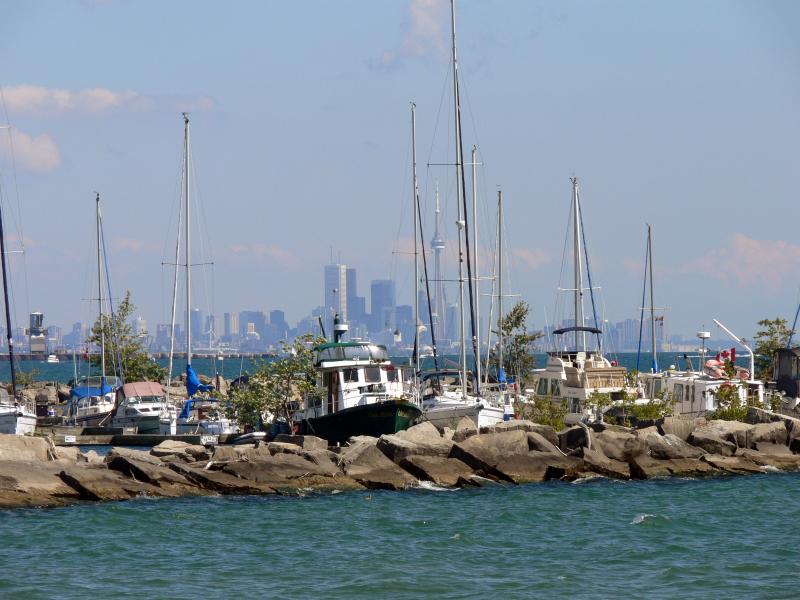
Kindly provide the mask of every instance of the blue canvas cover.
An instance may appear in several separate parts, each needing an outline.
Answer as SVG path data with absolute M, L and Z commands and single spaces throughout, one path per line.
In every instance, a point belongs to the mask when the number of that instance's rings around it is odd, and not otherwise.
M 71 396 L 77 399 L 85 398 L 86 397 L 101 396 L 113 391 L 112 387 L 106 384 L 102 386 L 83 386 L 72 388 L 71 392 Z

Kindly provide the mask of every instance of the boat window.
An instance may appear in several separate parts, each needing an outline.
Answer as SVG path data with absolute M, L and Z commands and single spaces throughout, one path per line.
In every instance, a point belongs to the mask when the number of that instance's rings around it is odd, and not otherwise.
M 365 377 L 365 382 L 369 383 L 381 382 L 381 371 L 380 367 L 367 367 L 364 369 Z
M 673 400 L 677 403 L 681 403 L 683 400 L 683 384 L 675 384 L 673 391 Z
M 537 395 L 544 396 L 548 395 L 548 379 L 543 378 L 539 380 L 537 388 Z
M 397 381 L 403 379 L 399 376 L 402 373 L 400 369 L 394 369 L 392 370 L 387 370 L 387 380 L 391 382 Z
M 661 394 L 662 390 L 662 380 L 660 379 L 654 379 L 653 382 L 653 395 L 652 393 L 653 398 L 657 397 Z
M 551 380 L 550 393 L 553 397 L 557 397 L 560 396 L 560 380 L 556 379 L 552 379 L 554 380 Z
M 358 369 L 353 368 L 343 369 L 343 377 L 345 383 L 359 382 Z

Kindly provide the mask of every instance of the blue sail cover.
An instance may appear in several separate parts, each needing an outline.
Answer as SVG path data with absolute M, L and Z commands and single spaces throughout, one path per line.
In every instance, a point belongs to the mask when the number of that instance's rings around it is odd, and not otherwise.
M 88 397 L 101 396 L 113 391 L 112 387 L 108 385 L 101 386 L 103 387 L 88 386 L 84 386 L 72 388 L 70 395 L 78 399 Z
M 191 408 L 193 404 L 193 400 L 189 397 L 184 403 L 180 414 L 178 418 L 183 419 L 189 419 L 191 411 Z
M 213 386 L 201 384 L 197 375 L 192 366 L 188 363 L 186 371 L 187 376 L 186 383 L 187 392 L 190 398 L 194 396 L 198 391 L 203 392 L 209 392 L 213 390 Z

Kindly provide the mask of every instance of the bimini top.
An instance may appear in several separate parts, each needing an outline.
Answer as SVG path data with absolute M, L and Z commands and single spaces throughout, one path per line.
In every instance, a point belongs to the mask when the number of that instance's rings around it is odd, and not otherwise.
M 571 326 L 557 329 L 552 332 L 555 335 L 560 335 L 571 332 L 585 332 L 595 334 L 602 334 L 601 330 L 597 328 L 589 327 L 575 326 Z
M 121 388 L 123 394 L 126 398 L 135 397 L 158 396 L 164 396 L 165 394 L 164 390 L 161 384 L 156 382 L 135 382 L 126 384 Z
M 385 346 L 364 342 L 332 342 L 322 344 L 315 348 L 317 365 L 323 362 L 346 361 L 356 361 L 385 362 L 389 360 L 387 351 Z

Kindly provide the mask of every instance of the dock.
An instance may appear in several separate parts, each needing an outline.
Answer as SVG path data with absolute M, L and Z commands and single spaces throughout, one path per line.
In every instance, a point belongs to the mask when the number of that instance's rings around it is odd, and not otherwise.
M 167 440 L 185 442 L 192 445 L 212 446 L 222 443 L 229 443 L 238 436 L 234 435 L 186 434 L 167 435 L 155 434 L 140 434 L 131 429 L 94 427 L 52 426 L 37 426 L 35 436 L 51 438 L 56 446 L 88 446 L 97 445 L 153 447 Z

